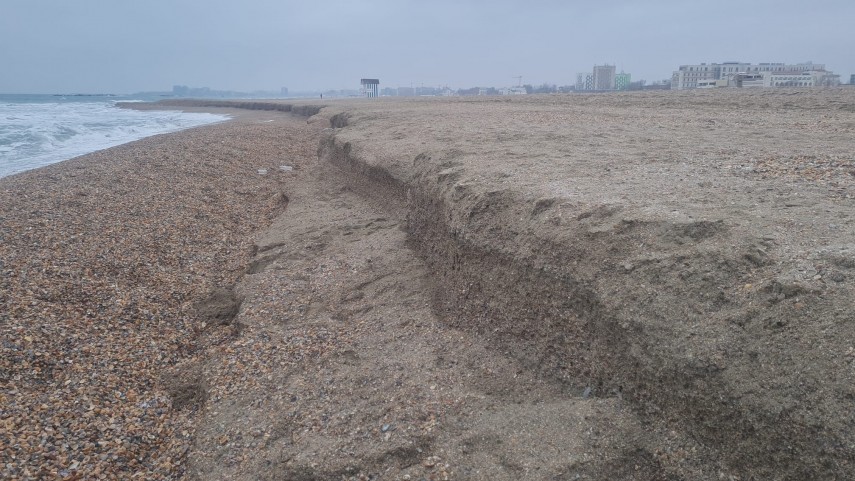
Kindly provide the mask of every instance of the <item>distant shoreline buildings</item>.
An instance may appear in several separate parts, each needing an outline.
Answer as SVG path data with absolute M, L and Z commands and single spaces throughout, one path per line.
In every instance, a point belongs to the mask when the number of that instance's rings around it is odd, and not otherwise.
M 602 91 L 629 90 L 632 83 L 631 78 L 631 74 L 622 72 L 616 74 L 616 66 L 606 64 L 604 65 L 595 65 L 591 73 L 578 73 L 575 88 L 576 91 Z
M 360 80 L 361 87 L 360 92 L 361 97 L 371 98 L 375 98 L 380 96 L 379 84 L 380 83 L 379 79 L 374 79 L 364 78 Z
M 382 97 L 471 96 L 514 95 L 564 93 L 598 93 L 641 90 L 682 90 L 720 88 L 808 88 L 844 86 L 851 88 L 855 86 L 855 74 L 851 74 L 847 79 L 842 79 L 840 75 L 826 69 L 825 64 L 809 62 L 792 64 L 780 63 L 763 63 L 725 62 L 680 65 L 670 78 L 648 82 L 644 80 L 633 81 L 631 74 L 622 71 L 618 73 L 615 65 L 594 65 L 591 72 L 577 73 L 575 84 L 561 85 L 546 83 L 538 85 L 523 84 L 520 76 L 515 77 L 517 85 L 509 87 L 475 87 L 454 89 L 447 86 L 435 86 L 416 85 L 381 88 L 379 78 L 360 78 L 360 89 L 322 90 L 293 92 L 286 86 L 277 91 L 262 91 L 244 92 L 215 90 L 207 87 L 189 87 L 185 85 L 174 85 L 171 91 L 143 92 L 148 95 L 178 98 L 297 98 L 315 97 L 319 95 L 323 98 Z
M 704 63 L 692 65 L 682 65 L 673 73 L 671 83 L 672 89 L 683 90 L 702 88 L 733 87 L 742 88 L 753 87 L 827 87 L 840 85 L 840 76 L 825 69 L 825 65 L 808 62 L 796 64 L 774 63 L 764 63 L 754 64 L 738 62 L 725 62 L 723 63 Z

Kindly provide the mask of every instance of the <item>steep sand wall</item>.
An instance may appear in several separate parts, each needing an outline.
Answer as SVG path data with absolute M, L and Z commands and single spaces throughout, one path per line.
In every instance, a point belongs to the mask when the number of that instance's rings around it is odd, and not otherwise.
M 795 276 L 803 259 L 791 250 L 804 242 L 768 235 L 766 229 L 782 219 L 746 222 L 729 213 L 707 212 L 705 216 L 669 217 L 652 198 L 608 203 L 596 198 L 539 197 L 523 187 L 498 185 L 461 154 L 428 147 L 412 158 L 401 158 L 413 150 L 378 147 L 378 139 L 346 134 L 355 116 L 376 123 L 376 110 L 366 114 L 357 107 L 331 117 L 332 129 L 319 147 L 320 159 L 346 167 L 406 207 L 412 245 L 423 255 L 435 275 L 435 307 L 450 324 L 487 335 L 498 349 L 511 352 L 531 368 L 575 389 L 594 385 L 593 394 L 630 400 L 652 423 L 665 424 L 699 442 L 702 451 L 686 456 L 690 463 L 717 465 L 758 478 L 811 479 L 844 476 L 853 468 L 855 442 L 848 361 L 841 357 L 852 337 L 851 283 L 819 284 L 817 276 Z M 844 276 L 849 254 L 827 254 L 846 245 L 815 248 L 810 257 L 827 260 L 825 275 Z M 844 340 L 838 345 L 825 344 L 829 330 Z M 786 186 L 772 183 L 768 188 L 792 195 Z M 832 218 L 844 216 L 848 207 L 833 209 Z M 701 186 L 717 178 L 699 178 Z M 739 203 L 753 200 L 729 197 Z
M 434 275 L 434 307 L 449 324 L 481 334 L 499 350 L 513 354 L 534 372 L 587 395 L 625 399 L 656 429 L 671 430 L 694 443 L 691 452 L 649 453 L 698 473 L 735 472 L 748 479 L 844 479 L 855 467 L 855 414 L 852 410 L 855 331 L 853 305 L 855 258 L 851 173 L 853 93 L 797 92 L 702 92 L 615 96 L 543 97 L 512 99 L 332 103 L 312 120 L 329 122 L 330 128 L 318 147 L 319 159 L 349 170 L 353 189 L 406 213 L 411 246 L 423 256 Z M 735 113 L 753 106 L 767 113 L 763 118 Z M 244 108 L 270 108 L 271 103 L 250 104 Z

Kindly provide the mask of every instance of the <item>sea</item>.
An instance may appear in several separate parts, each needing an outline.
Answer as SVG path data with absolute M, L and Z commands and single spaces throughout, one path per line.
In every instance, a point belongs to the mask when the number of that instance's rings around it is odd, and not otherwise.
M 117 102 L 133 102 L 158 100 L 144 95 L 130 96 L 100 95 L 38 95 L 0 94 L 0 178 L 150 136 L 227 120 L 227 116 L 203 113 L 188 113 L 177 111 L 141 111 L 116 107 Z

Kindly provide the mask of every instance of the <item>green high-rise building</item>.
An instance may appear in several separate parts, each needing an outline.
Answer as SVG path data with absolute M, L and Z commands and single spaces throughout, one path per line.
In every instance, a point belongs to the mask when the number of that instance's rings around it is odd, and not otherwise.
M 627 90 L 631 83 L 631 74 L 622 72 L 615 75 L 615 90 Z

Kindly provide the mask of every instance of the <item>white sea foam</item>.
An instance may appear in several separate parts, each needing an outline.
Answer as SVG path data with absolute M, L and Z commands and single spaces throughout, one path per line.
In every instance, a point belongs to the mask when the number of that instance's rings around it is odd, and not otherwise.
M 111 102 L 91 102 L 28 103 L 0 102 L 0 177 L 32 169 L 153 135 L 171 132 L 224 120 L 229 117 L 220 115 L 171 111 L 140 111 L 118 108 Z

